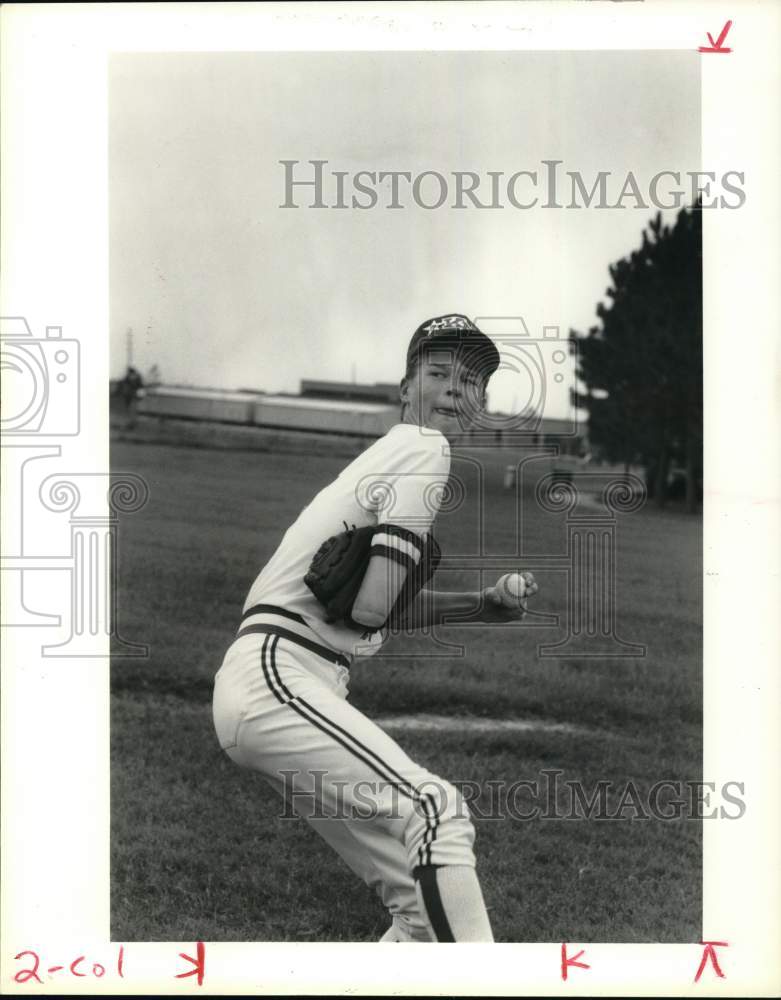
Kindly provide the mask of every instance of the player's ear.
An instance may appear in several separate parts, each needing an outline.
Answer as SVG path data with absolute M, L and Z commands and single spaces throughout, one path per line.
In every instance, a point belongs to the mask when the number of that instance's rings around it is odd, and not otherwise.
M 484 379 L 481 383 L 478 394 L 479 403 L 482 411 L 487 410 L 487 391 L 488 379 Z
M 400 402 L 404 403 L 409 401 L 409 382 L 406 376 L 401 379 L 400 384 Z

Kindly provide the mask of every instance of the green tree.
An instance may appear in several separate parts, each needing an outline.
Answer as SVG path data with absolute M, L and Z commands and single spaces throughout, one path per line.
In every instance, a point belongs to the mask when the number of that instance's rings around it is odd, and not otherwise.
M 610 303 L 598 303 L 596 311 L 599 322 L 584 334 L 572 330 L 569 337 L 577 342 L 578 358 L 577 374 L 586 391 L 573 393 L 573 403 L 589 412 L 589 439 L 610 461 L 637 462 L 645 467 L 649 491 L 661 506 L 666 500 L 669 469 L 673 463 L 686 469 L 686 498 L 690 511 L 697 507 L 697 483 L 702 474 L 702 213 L 699 205 L 680 211 L 673 226 L 663 225 L 660 212 L 643 232 L 641 247 L 609 267 L 612 285 L 605 291 Z

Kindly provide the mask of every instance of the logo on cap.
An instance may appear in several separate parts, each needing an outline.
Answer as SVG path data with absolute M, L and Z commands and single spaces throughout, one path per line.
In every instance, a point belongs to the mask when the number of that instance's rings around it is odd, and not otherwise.
M 433 319 L 426 325 L 421 328 L 429 336 L 434 333 L 445 330 L 462 330 L 477 331 L 476 327 L 467 317 L 457 314 L 455 315 L 445 316 Z

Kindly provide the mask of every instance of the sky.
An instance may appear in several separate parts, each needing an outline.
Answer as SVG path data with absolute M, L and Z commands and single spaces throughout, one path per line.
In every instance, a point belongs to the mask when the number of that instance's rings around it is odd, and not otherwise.
M 156 363 L 166 383 L 296 392 L 301 378 L 398 382 L 409 338 L 422 320 L 445 313 L 522 317 L 531 338 L 542 338 L 543 327 L 585 331 L 596 322 L 595 309 L 609 285 L 608 265 L 640 244 L 641 231 L 656 210 L 637 208 L 630 197 L 624 209 L 515 209 L 506 200 L 501 210 L 453 209 L 453 179 L 447 204 L 433 210 L 420 209 L 402 186 L 402 210 L 388 209 L 388 185 L 378 185 L 379 205 L 369 211 L 310 208 L 306 190 L 294 195 L 302 208 L 284 208 L 284 160 L 299 160 L 303 177 L 310 159 L 328 160 L 326 171 L 394 170 L 451 172 L 472 170 L 484 178 L 480 198 L 488 199 L 488 171 L 544 170 L 542 160 L 562 160 L 559 171 L 579 171 L 590 188 L 599 170 L 611 171 L 611 203 L 631 170 L 644 191 L 656 172 L 708 169 L 700 163 L 700 84 L 697 52 L 548 52 L 149 53 L 112 55 L 110 62 L 110 307 L 112 376 L 125 370 L 128 328 L 133 330 L 133 362 L 143 373 Z M 489 393 L 492 408 L 510 412 L 530 396 L 525 374 L 498 373 Z M 566 414 L 572 362 L 566 378 L 546 393 L 546 416 Z M 334 202 L 334 181 L 329 181 L 325 198 Z M 518 186 L 519 197 L 532 197 L 531 187 Z

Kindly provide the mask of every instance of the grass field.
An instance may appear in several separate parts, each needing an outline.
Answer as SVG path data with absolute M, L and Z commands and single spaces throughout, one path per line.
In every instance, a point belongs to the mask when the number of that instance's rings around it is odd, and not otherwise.
M 302 821 L 279 820 L 280 802 L 257 775 L 238 769 L 221 753 L 213 733 L 210 704 L 212 678 L 234 633 L 247 589 L 297 511 L 349 461 L 345 457 L 215 450 L 114 441 L 111 467 L 143 475 L 151 487 L 148 505 L 120 522 L 119 625 L 125 639 L 150 645 L 148 660 L 115 659 L 112 668 L 112 937 L 125 940 L 283 941 L 376 941 L 389 924 L 381 904 Z M 647 644 L 647 656 L 637 660 L 540 660 L 535 647 L 562 637 L 558 629 L 454 627 L 447 637 L 465 646 L 464 657 L 431 657 L 431 640 L 393 638 L 387 652 L 406 655 L 360 661 L 351 669 L 350 700 L 370 716 L 421 713 L 517 718 L 573 724 L 573 730 L 408 732 L 399 741 L 415 759 L 453 781 L 496 781 L 533 780 L 554 767 L 591 790 L 597 781 L 634 782 L 641 795 L 657 780 L 695 781 L 701 778 L 701 518 L 647 509 L 620 518 L 618 528 L 618 622 L 622 638 Z M 479 870 L 497 941 L 696 941 L 701 935 L 701 823 L 696 820 L 540 820 L 476 819 Z M 513 497 L 500 488 L 504 457 L 492 453 L 485 467 L 485 552 L 496 555 L 516 549 Z M 528 497 L 524 507 L 524 545 L 527 552 L 561 553 L 565 538 L 564 515 L 541 512 Z M 439 520 L 438 537 L 445 553 L 477 551 L 476 508 L 469 503 Z M 556 613 L 565 607 L 565 576 L 558 572 L 538 572 L 537 610 Z M 476 589 L 475 571 L 450 572 L 436 582 L 443 589 Z M 454 463 L 468 481 L 471 466 Z M 485 585 L 494 580 L 488 555 Z

